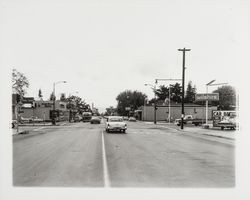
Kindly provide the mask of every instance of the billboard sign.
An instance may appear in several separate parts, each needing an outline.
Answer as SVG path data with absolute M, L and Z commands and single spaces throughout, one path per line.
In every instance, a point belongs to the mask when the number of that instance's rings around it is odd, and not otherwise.
M 24 97 L 23 96 L 22 103 L 33 103 L 34 99 L 34 97 Z
M 237 115 L 236 111 L 212 111 L 213 125 L 215 127 L 220 125 L 220 123 L 229 124 L 235 124 L 236 122 Z
M 198 93 L 200 94 L 196 94 L 195 97 L 195 101 L 207 101 L 205 100 L 212 101 L 219 101 L 219 93 Z

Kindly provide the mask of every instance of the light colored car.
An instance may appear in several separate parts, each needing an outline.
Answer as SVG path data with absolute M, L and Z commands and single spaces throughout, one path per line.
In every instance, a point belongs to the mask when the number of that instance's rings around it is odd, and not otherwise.
M 44 120 L 40 118 L 36 117 L 34 117 L 33 119 L 32 117 L 32 122 L 39 123 L 43 122 Z
M 129 117 L 129 119 L 127 120 L 134 122 L 136 122 L 136 118 L 134 117 Z
M 28 123 L 32 122 L 32 118 L 27 118 L 21 117 L 20 119 L 20 123 Z
M 101 122 L 101 118 L 98 116 L 92 116 L 92 117 L 90 121 L 91 124 L 100 124 Z
M 108 133 L 112 131 L 115 132 L 121 132 L 126 133 L 127 128 L 127 124 L 124 122 L 122 117 L 116 116 L 110 116 L 110 118 L 109 116 L 105 125 L 106 132 Z
M 126 122 L 129 118 L 127 116 L 123 116 L 123 120 L 126 120 Z

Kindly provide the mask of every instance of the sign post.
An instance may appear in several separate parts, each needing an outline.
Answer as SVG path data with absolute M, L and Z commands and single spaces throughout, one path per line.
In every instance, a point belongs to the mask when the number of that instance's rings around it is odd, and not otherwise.
M 129 117 L 129 112 L 131 109 L 131 107 L 125 107 L 125 110 L 128 111 L 128 119 Z
M 208 123 L 208 101 L 219 101 L 219 93 L 198 93 L 200 94 L 196 94 L 195 97 L 195 101 L 206 101 L 206 126 Z

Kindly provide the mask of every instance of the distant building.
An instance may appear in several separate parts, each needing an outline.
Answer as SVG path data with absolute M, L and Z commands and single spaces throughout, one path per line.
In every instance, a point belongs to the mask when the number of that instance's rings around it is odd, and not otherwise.
M 205 119 L 206 115 L 206 106 L 204 105 L 190 104 L 185 104 L 184 109 L 185 116 L 186 115 L 191 115 L 196 118 Z M 154 121 L 154 106 L 152 105 L 148 105 L 146 106 L 141 106 L 137 111 L 137 117 L 139 120 L 148 121 Z M 158 105 L 157 108 L 156 113 L 156 117 L 157 121 L 168 121 L 169 115 L 169 106 L 167 105 Z M 170 110 L 170 116 L 172 122 L 176 119 L 181 118 L 181 112 L 182 106 L 180 103 L 176 104 L 175 103 L 171 105 Z M 213 110 L 217 110 L 217 106 L 210 106 L 209 104 L 208 111 L 208 119 L 212 119 L 212 112 Z
M 14 98 L 12 106 L 12 111 L 13 119 L 16 119 L 17 113 L 18 108 L 20 112 L 20 117 L 29 118 L 39 118 L 44 120 L 45 121 L 51 121 L 50 111 L 53 110 L 53 101 L 34 100 L 30 96 L 29 101 L 28 101 L 21 103 L 18 107 L 16 103 Z M 67 102 L 56 100 L 55 103 L 55 108 L 59 113 L 59 118 L 56 120 L 62 121 L 69 120 L 69 112 L 70 112 L 67 108 Z

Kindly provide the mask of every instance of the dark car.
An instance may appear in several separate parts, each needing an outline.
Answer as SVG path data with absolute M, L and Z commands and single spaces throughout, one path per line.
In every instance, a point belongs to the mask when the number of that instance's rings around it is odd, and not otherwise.
M 74 120 L 73 118 L 74 122 L 80 122 L 82 119 L 82 117 L 78 115 L 74 116 Z
M 101 118 L 97 116 L 92 116 L 92 117 L 90 121 L 91 124 L 100 124 L 101 122 Z

